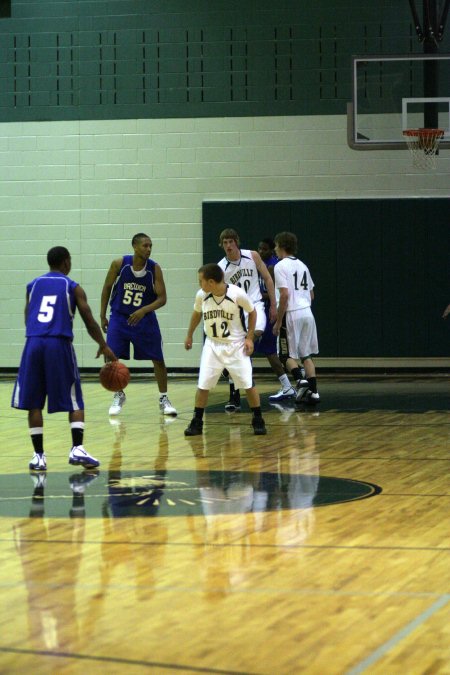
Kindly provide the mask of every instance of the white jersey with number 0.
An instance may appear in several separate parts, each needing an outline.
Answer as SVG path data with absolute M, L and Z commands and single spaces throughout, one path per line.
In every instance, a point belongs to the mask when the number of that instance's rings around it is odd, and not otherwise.
M 224 272 L 224 280 L 226 283 L 235 284 L 244 290 L 253 302 L 257 302 L 262 301 L 258 272 L 251 250 L 241 249 L 239 261 L 230 261 L 225 257 L 220 260 L 218 264 Z
M 284 288 L 288 288 L 288 303 L 286 311 L 290 311 L 299 309 L 303 309 L 311 306 L 311 292 L 314 286 L 308 267 L 304 263 L 294 256 L 288 256 L 279 261 L 274 267 L 275 281 L 275 286 L 277 289 Z

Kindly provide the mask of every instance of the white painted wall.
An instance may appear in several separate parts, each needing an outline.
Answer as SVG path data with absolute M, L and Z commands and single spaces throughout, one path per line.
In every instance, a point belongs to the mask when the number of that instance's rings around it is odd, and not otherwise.
M 202 339 L 198 328 L 196 347 L 190 352 L 184 351 L 183 342 L 197 288 L 196 270 L 202 263 L 201 207 L 204 200 L 341 198 L 435 196 L 450 196 L 450 150 L 441 151 L 436 171 L 428 174 L 412 168 L 409 153 L 400 151 L 378 152 L 354 152 L 346 144 L 346 116 L 284 117 L 138 120 L 0 124 L 0 367 L 17 367 L 24 342 L 23 312 L 26 282 L 47 270 L 46 253 L 51 246 L 64 245 L 72 252 L 73 263 L 71 276 L 84 287 L 95 316 L 99 320 L 99 300 L 104 277 L 112 259 L 131 252 L 131 237 L 140 230 L 148 233 L 154 241 L 152 257 L 163 267 L 169 302 L 158 314 L 164 340 L 166 364 L 172 368 L 197 367 Z M 75 324 L 75 344 L 80 367 L 98 366 L 94 358 L 97 349 L 77 317 Z

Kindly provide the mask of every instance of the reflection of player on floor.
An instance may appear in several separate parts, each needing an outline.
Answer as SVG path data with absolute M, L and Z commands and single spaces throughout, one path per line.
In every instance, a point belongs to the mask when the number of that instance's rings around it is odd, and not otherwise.
M 311 303 L 314 297 L 313 284 L 309 270 L 305 264 L 296 257 L 297 247 L 297 238 L 295 234 L 288 232 L 283 232 L 275 235 L 275 251 L 280 260 L 275 269 L 275 284 L 280 294 L 277 317 L 273 330 L 275 335 L 280 335 L 280 353 L 283 349 L 287 356 L 286 367 L 297 381 L 297 389 L 296 402 L 302 401 L 316 405 L 320 399 L 317 389 L 315 365 L 312 356 L 318 353 L 318 344 L 315 320 L 311 310 Z M 302 382 L 302 373 L 298 364 L 299 360 L 303 363 L 307 380 Z
M 187 350 L 192 348 L 193 335 L 203 316 L 206 339 L 203 346 L 195 404 L 194 417 L 185 432 L 186 437 L 202 434 L 204 410 L 206 406 L 210 389 L 215 386 L 224 368 L 228 370 L 236 385 L 245 389 L 249 405 L 253 413 L 252 426 L 256 435 L 266 434 L 266 430 L 261 411 L 259 394 L 252 383 L 252 366 L 250 357 L 254 348 L 253 342 L 256 319 L 256 311 L 252 302 L 243 290 L 236 286 L 226 284 L 223 279 L 223 272 L 218 265 L 211 263 L 200 268 L 198 272 L 201 289 L 196 295 L 193 312 L 184 345 Z M 247 313 L 248 327 L 246 331 L 243 312 Z
M 149 360 L 153 362 L 155 375 L 160 393 L 159 400 L 160 411 L 166 415 L 177 415 L 176 411 L 167 397 L 167 371 L 163 357 L 161 333 L 155 311 L 166 304 L 166 290 L 161 267 L 151 259 L 152 241 L 146 234 L 138 233 L 132 239 L 134 255 L 126 255 L 112 262 L 104 283 L 101 298 L 101 326 L 107 334 L 107 342 L 114 350 L 119 358 L 128 360 L 130 356 L 130 344 L 133 344 L 135 360 Z M 117 391 L 114 396 L 113 402 L 109 410 L 109 415 L 116 415 L 120 413 L 126 399 L 124 391 Z M 110 301 L 111 311 L 109 322 L 106 316 L 108 301 Z
M 443 313 L 442 318 L 446 318 L 450 313 L 450 303 L 445 309 Z
M 266 287 L 270 304 L 269 317 L 272 322 L 276 317 L 276 302 L 273 282 L 269 272 L 258 252 L 252 250 L 240 249 L 240 242 L 238 233 L 234 229 L 228 228 L 220 232 L 219 243 L 226 255 L 218 263 L 224 273 L 224 282 L 234 284 L 242 288 L 252 301 L 256 311 L 256 321 L 253 341 L 257 340 L 263 333 L 266 325 L 266 316 L 260 286 L 260 278 L 262 279 Z M 230 381 L 230 399 L 224 409 L 230 412 L 240 408 L 240 400 L 239 391 L 235 389 L 235 383 Z
M 269 397 L 269 400 L 275 402 L 289 398 L 295 397 L 296 391 L 291 385 L 282 363 L 277 352 L 277 336 L 273 334 L 273 324 L 270 319 L 270 301 L 266 286 L 262 277 L 260 281 L 261 292 L 264 303 L 266 318 L 266 326 L 263 333 L 255 345 L 255 353 L 264 354 L 268 360 L 274 373 L 276 374 L 280 382 L 281 386 L 280 390 L 275 394 Z M 278 259 L 274 252 L 275 242 L 269 238 L 265 238 L 258 243 L 258 252 L 267 268 L 272 279 L 274 278 L 274 267 L 278 261 Z
M 116 356 L 105 342 L 100 327 L 93 317 L 84 291 L 79 284 L 68 277 L 71 267 L 71 256 L 66 248 L 58 246 L 48 250 L 47 259 L 50 271 L 27 284 L 25 315 L 26 327 L 26 341 L 12 398 L 12 407 L 28 411 L 28 424 L 35 453 L 28 467 L 33 471 L 47 471 L 43 442 L 43 408 L 48 398 L 48 413 L 68 412 L 72 437 L 72 447 L 69 457 L 70 464 L 91 468 L 99 466 L 99 461 L 89 455 L 83 447 L 84 419 L 84 405 L 78 369 L 73 344 L 73 319 L 77 308 L 90 336 L 99 346 L 97 357 L 102 354 L 109 360 L 116 360 Z

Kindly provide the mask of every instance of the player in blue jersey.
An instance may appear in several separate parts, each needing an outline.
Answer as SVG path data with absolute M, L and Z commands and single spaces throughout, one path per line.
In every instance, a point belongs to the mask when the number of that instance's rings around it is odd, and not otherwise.
M 261 276 L 260 278 L 260 286 L 267 320 L 265 329 L 262 335 L 255 343 L 255 353 L 262 354 L 266 357 L 273 371 L 277 376 L 280 382 L 281 386 L 280 390 L 275 394 L 269 396 L 269 401 L 275 402 L 290 398 L 295 397 L 296 391 L 292 386 L 277 352 L 277 344 L 278 340 L 277 336 L 273 334 L 273 324 L 270 320 L 270 300 L 264 280 Z M 275 243 L 271 238 L 265 238 L 258 243 L 258 252 L 262 260 L 266 266 L 272 279 L 274 279 L 274 268 L 278 261 L 274 251 Z
M 101 326 L 107 334 L 107 342 L 120 359 L 130 359 L 130 343 L 133 347 L 135 360 L 152 360 L 159 391 L 159 409 L 165 415 L 176 416 L 177 412 L 170 402 L 167 392 L 167 371 L 163 357 L 161 333 L 155 311 L 166 304 L 166 290 L 161 267 L 150 256 L 152 249 L 152 242 L 149 236 L 143 233 L 137 233 L 132 240 L 134 255 L 126 255 L 112 262 L 104 283 L 101 296 Z M 113 402 L 109 410 L 109 415 L 119 415 L 126 400 L 124 392 L 119 391 L 114 394 Z M 109 321 L 107 317 L 108 301 L 111 309 Z
M 72 437 L 72 446 L 69 456 L 69 463 L 91 469 L 99 466 L 99 461 L 88 454 L 83 446 L 84 420 L 84 405 L 77 362 L 73 346 L 73 318 L 77 308 L 89 334 L 99 346 L 97 357 L 102 353 L 107 360 L 116 360 L 115 354 L 106 344 L 100 327 L 94 319 L 84 291 L 77 283 L 68 277 L 71 267 L 71 255 L 65 247 L 57 246 L 48 250 L 47 261 L 50 269 L 48 273 L 36 278 L 27 285 L 25 313 L 26 341 L 12 398 L 12 407 L 28 411 L 28 420 L 31 438 L 35 453 L 28 467 L 33 471 L 47 471 L 43 439 L 43 409 L 47 398 L 48 413 L 68 412 Z

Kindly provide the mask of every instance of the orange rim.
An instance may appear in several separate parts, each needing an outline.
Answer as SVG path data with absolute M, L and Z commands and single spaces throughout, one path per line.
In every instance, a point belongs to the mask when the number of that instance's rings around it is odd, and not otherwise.
M 404 136 L 421 138 L 436 137 L 441 138 L 444 134 L 444 129 L 431 129 L 422 128 L 418 129 L 407 129 L 402 131 Z

